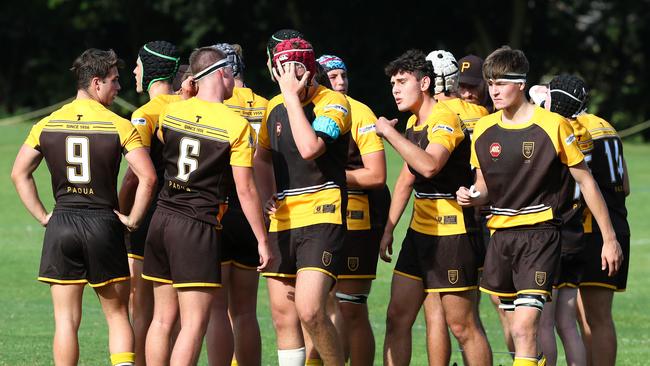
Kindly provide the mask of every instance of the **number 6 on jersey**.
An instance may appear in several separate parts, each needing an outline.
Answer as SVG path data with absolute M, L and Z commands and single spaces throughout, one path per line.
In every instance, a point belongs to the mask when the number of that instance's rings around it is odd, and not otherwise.
M 184 182 L 187 182 L 191 173 L 198 168 L 198 160 L 191 157 L 198 157 L 200 150 L 200 140 L 184 137 L 180 139 L 179 148 L 179 156 L 177 164 L 178 172 L 176 178 Z

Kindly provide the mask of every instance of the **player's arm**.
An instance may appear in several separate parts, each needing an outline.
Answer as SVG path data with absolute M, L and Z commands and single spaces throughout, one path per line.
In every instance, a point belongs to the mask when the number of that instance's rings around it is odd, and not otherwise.
M 391 256 L 393 252 L 392 248 L 393 240 L 393 233 L 409 201 L 413 188 L 415 177 L 410 171 L 406 163 L 404 163 L 403 167 L 395 183 L 391 200 L 389 211 L 388 218 L 380 244 L 380 258 L 388 263 L 392 261 Z
M 254 159 L 254 170 L 255 180 L 259 191 L 259 195 L 262 202 L 266 203 L 271 200 L 276 192 L 275 178 L 273 169 L 272 154 L 269 150 L 259 145 L 255 152 Z
M 352 170 L 346 170 L 346 180 L 349 188 L 366 189 L 372 189 L 384 187 L 386 180 L 386 163 L 385 154 L 383 150 L 361 155 L 363 168 Z
M 46 226 L 52 213 L 48 213 L 39 197 L 33 174 L 42 160 L 43 156 L 39 151 L 27 145 L 23 145 L 17 155 L 12 169 L 11 176 L 13 183 L 20 198 L 23 203 L 32 216 L 38 220 L 41 225 Z
M 262 208 L 256 186 L 252 168 L 246 167 L 232 166 L 233 176 L 239 200 L 244 213 L 258 242 L 258 252 L 260 256 L 260 265 L 257 269 L 261 271 L 269 265 L 273 258 L 268 241 L 262 212 Z
M 606 204 L 598 187 L 585 162 L 569 167 L 571 175 L 579 186 L 586 203 L 597 222 L 602 234 L 603 240 L 603 247 L 601 255 L 601 260 L 602 270 L 608 270 L 608 275 L 612 276 L 617 273 L 621 265 L 623 258 L 622 250 L 618 242 L 611 222 Z
M 425 151 L 410 141 L 394 128 L 398 119 L 388 120 L 384 117 L 380 117 L 376 123 L 376 128 L 377 134 L 381 136 L 389 142 L 397 151 L 407 164 L 416 171 L 426 178 L 430 178 L 436 175 L 445 165 L 450 155 L 446 147 L 436 143 L 430 143 Z
M 274 74 L 282 92 L 284 102 L 288 115 L 292 134 L 297 148 L 302 158 L 306 160 L 313 160 L 317 158 L 326 151 L 326 143 L 322 137 L 318 136 L 306 117 L 300 101 L 299 93 L 303 90 L 308 91 L 307 83 L 311 77 L 310 71 L 306 71 L 300 80 L 297 78 L 295 72 L 295 63 L 289 63 L 282 66 L 278 59 L 277 67 L 272 70 Z
M 125 156 L 129 166 L 138 181 L 132 206 L 128 215 L 116 211 L 116 213 L 124 225 L 131 231 L 136 230 L 145 215 L 151 201 L 157 180 L 155 172 L 148 150 L 143 147 L 139 147 L 128 152 Z
M 474 185 L 471 187 L 467 187 L 461 186 L 456 193 L 456 198 L 458 203 L 461 207 L 478 206 L 485 206 L 489 201 L 488 190 L 481 169 L 477 168 L 476 170 L 476 177 Z
M 128 167 L 123 178 L 122 184 L 118 193 L 118 200 L 120 212 L 124 214 L 129 214 L 135 200 L 137 187 L 139 182 L 138 178 L 130 167 Z M 145 149 L 149 150 L 148 148 Z

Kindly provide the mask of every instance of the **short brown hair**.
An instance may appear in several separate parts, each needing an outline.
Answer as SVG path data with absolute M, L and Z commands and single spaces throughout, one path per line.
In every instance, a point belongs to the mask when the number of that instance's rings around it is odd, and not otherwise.
M 484 61 L 482 70 L 484 79 L 498 79 L 509 73 L 520 74 L 527 74 L 529 71 L 529 63 L 524 53 L 520 50 L 514 50 L 507 46 L 502 46 L 502 47 L 492 52 Z
M 189 60 L 191 73 L 194 75 L 204 70 L 208 67 L 216 62 L 226 58 L 226 54 L 216 48 L 209 46 L 211 47 L 202 47 L 194 50 L 190 56 Z
M 98 77 L 102 79 L 108 76 L 112 68 L 115 67 L 121 68 L 124 64 L 123 60 L 119 59 L 113 49 L 105 50 L 90 48 L 85 51 L 78 57 L 74 61 L 70 70 L 74 73 L 77 80 L 77 89 L 85 89 L 89 87 L 91 81 L 94 77 Z

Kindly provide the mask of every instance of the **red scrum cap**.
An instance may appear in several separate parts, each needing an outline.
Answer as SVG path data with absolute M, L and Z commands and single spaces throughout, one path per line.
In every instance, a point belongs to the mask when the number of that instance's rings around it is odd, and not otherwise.
M 315 54 L 313 48 L 309 42 L 301 38 L 293 38 L 282 41 L 274 47 L 273 64 L 275 66 L 278 60 L 283 65 L 290 62 L 297 63 L 303 66 L 313 77 L 316 73 L 316 67 Z

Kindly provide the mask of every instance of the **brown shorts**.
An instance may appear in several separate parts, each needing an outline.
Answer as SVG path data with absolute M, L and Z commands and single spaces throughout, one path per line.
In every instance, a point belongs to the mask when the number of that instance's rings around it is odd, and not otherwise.
M 126 234 L 126 245 L 128 256 L 129 257 L 134 259 L 143 260 L 144 256 L 144 249 L 147 235 L 151 220 L 157 206 L 156 203 L 157 200 L 152 203 L 152 204 L 137 230 Z
M 622 292 L 626 289 L 629 266 L 630 246 L 630 235 L 617 233 L 617 239 L 621 246 L 623 252 L 624 258 L 622 265 L 617 274 L 610 278 L 606 271 L 601 270 L 601 254 L 603 241 L 601 233 L 595 232 L 596 233 L 585 234 L 585 238 L 586 246 L 583 257 L 585 262 L 583 275 L 579 285 L 581 287 L 593 286 L 607 288 Z
M 275 259 L 270 266 L 262 275 L 266 277 L 280 277 L 295 278 L 298 271 L 313 270 L 323 272 L 336 280 L 342 259 L 342 252 L 347 229 L 344 225 L 330 224 L 317 224 L 304 227 L 277 232 L 269 232 L 269 240 L 272 245 L 278 245 L 280 252 L 280 257 Z
M 581 222 L 579 222 L 579 226 L 574 225 L 570 226 L 563 226 L 561 229 L 561 258 L 559 271 L 555 279 L 553 287 L 556 288 L 569 287 L 576 288 L 580 282 L 584 268 L 584 259 L 583 255 L 584 243 L 584 234 Z
M 130 279 L 126 250 L 124 243 L 124 227 L 115 214 L 110 210 L 104 210 L 56 208 L 46 228 L 43 246 L 38 280 L 49 283 L 66 284 L 79 284 L 88 283 L 93 287 L 99 287 L 110 283 Z
M 143 268 L 143 278 L 157 282 L 171 284 L 175 287 L 220 287 L 221 277 L 220 268 L 220 233 L 215 226 L 164 209 L 159 206 L 154 214 L 150 226 L 145 247 L 145 258 Z
M 347 233 L 342 253 L 342 262 L 338 276 L 338 280 L 355 279 L 375 279 L 377 266 L 380 242 L 383 234 L 383 229 L 372 229 L 370 230 L 348 230 Z
M 514 297 L 518 294 L 527 293 L 545 294 L 550 296 L 553 283 L 559 267 L 560 257 L 560 232 L 558 228 L 550 225 L 532 225 L 534 226 L 521 227 L 497 230 L 493 233 L 487 251 L 480 290 L 502 297 Z
M 246 218 L 241 209 L 228 209 L 221 220 L 222 228 L 222 257 L 221 264 L 231 263 L 240 268 L 254 270 L 259 266 L 259 255 L 257 246 L 258 242 Z
M 482 250 L 475 234 L 466 234 L 443 236 L 434 236 L 420 233 L 412 229 L 408 229 L 394 270 L 396 274 L 423 281 L 425 292 L 450 292 L 465 291 L 478 288 L 478 272 L 482 259 Z

